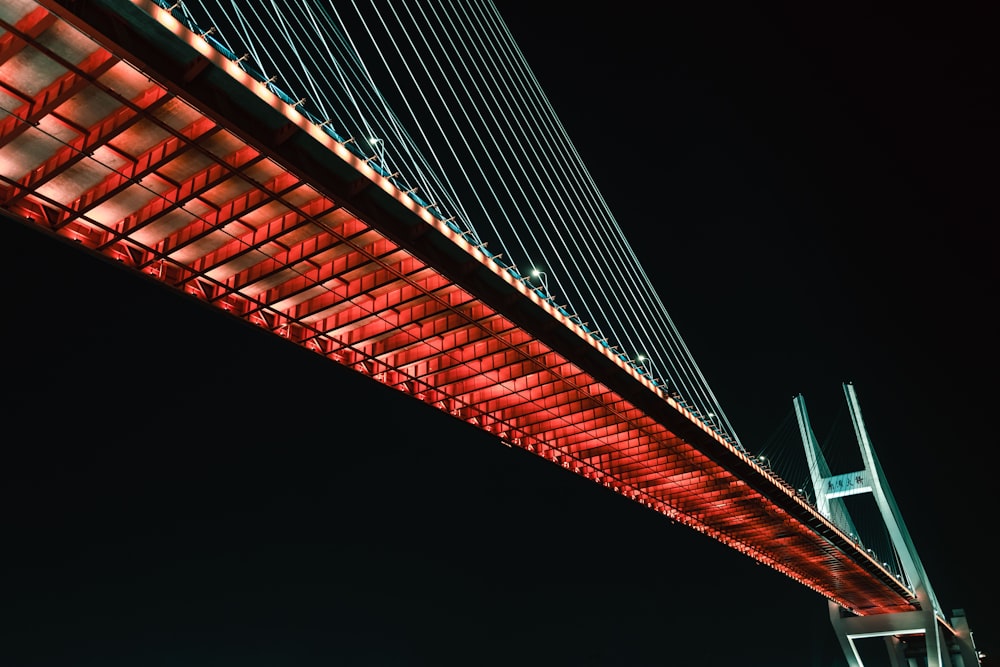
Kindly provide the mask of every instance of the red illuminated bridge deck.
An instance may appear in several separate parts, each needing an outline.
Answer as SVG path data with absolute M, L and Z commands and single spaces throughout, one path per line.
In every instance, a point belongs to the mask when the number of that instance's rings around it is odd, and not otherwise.
M 900 582 L 789 488 L 723 439 L 536 292 L 363 159 L 150 1 L 112 0 L 75 2 L 6 0 L 0 10 L 0 201 L 5 225 L 27 220 L 89 249 L 349 367 L 617 491 L 782 572 L 842 606 L 862 615 L 913 610 L 917 602 Z

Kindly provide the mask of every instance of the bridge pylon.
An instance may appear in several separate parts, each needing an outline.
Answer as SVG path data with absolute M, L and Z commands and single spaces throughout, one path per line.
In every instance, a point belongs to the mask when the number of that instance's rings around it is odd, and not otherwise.
M 872 495 L 888 534 L 905 582 L 913 593 L 918 605 L 911 611 L 870 615 L 857 615 L 829 601 L 831 623 L 850 667 L 864 667 L 856 642 L 861 639 L 883 637 L 892 667 L 974 667 L 981 664 L 963 610 L 954 610 L 950 621 L 946 621 L 869 438 L 853 384 L 844 383 L 843 388 L 864 468 L 847 474 L 832 474 L 811 427 L 803 395 L 796 396 L 793 401 L 812 482 L 817 510 L 860 545 L 860 538 L 843 498 L 867 492 Z

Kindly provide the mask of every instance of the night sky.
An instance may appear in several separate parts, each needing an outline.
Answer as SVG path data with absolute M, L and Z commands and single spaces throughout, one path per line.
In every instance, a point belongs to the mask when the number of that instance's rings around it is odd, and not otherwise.
M 828 622 L 826 602 L 810 590 L 618 495 L 279 339 L 27 228 L 3 229 L 5 285 L 3 503 L 5 577 L 0 625 L 0 666 L 11 667 L 413 665 L 745 665 L 835 667 L 846 665 Z M 625 15 L 574 4 L 503 2 L 500 10 L 745 446 L 753 452 L 781 425 L 798 393 L 805 395 L 819 438 L 843 405 L 841 382 L 853 381 L 878 455 L 943 609 L 965 608 L 980 649 L 1000 655 L 1000 628 L 989 536 L 995 523 L 996 232 L 998 135 L 995 42 L 985 11 L 834 6 L 826 11 L 767 3 L 756 8 L 709 3 Z

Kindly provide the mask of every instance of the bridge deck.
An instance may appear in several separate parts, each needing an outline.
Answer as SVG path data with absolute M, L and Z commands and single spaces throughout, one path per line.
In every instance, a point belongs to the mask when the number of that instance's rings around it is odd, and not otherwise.
M 504 443 L 531 451 L 710 536 L 796 580 L 859 615 L 914 609 L 916 604 L 906 587 L 780 481 L 728 442 L 485 251 L 474 246 L 394 177 L 369 164 L 355 146 L 301 115 L 289 101 L 216 50 L 152 2 L 16 0 L 0 7 L 0 100 L 0 206 L 7 216 L 36 223 L 54 234 L 263 328 L 496 435 Z

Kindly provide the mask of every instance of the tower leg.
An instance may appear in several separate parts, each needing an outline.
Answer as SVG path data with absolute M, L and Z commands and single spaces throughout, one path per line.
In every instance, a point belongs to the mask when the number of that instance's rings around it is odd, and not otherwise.
M 860 657 L 854 644 L 842 627 L 841 607 L 832 601 L 828 601 L 830 617 L 835 633 L 845 657 L 847 661 L 848 667 L 863 667 Z
M 908 663 L 905 656 L 905 647 L 899 638 L 892 636 L 888 636 L 884 638 L 886 647 L 890 660 L 890 667 L 908 667 Z
M 957 609 L 952 611 L 952 616 L 950 623 L 956 632 L 955 639 L 959 652 L 954 661 L 958 667 L 978 667 L 981 663 L 964 610 Z
M 928 667 L 952 667 L 948 651 L 942 634 L 936 622 L 928 630 L 925 635 L 925 642 L 927 654 L 927 661 Z

